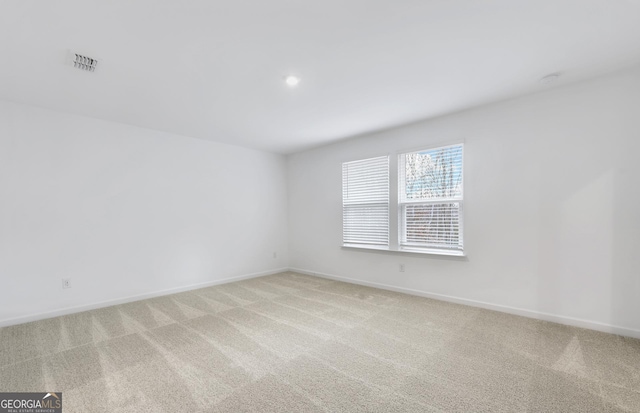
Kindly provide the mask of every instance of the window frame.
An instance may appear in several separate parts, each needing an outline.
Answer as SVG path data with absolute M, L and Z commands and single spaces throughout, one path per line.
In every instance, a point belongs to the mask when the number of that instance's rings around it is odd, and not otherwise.
M 391 158 L 388 154 L 347 161 L 342 163 L 342 247 L 384 250 L 390 250 L 391 218 L 391 180 Z M 345 194 L 349 192 L 349 188 L 346 184 L 348 180 L 348 164 L 364 163 L 373 161 L 372 164 L 378 159 L 382 160 L 386 169 L 386 201 L 376 200 L 361 200 L 349 201 Z M 386 243 L 348 242 L 346 234 L 347 227 L 345 218 L 348 207 L 360 207 L 366 207 L 368 206 L 373 208 L 381 206 L 385 207 L 387 212 L 386 221 Z M 366 237 L 366 229 L 361 230 L 361 236 Z M 356 181 L 363 179 L 357 178 Z
M 398 171 L 397 184 L 397 207 L 398 229 L 397 248 L 399 251 L 418 252 L 441 255 L 460 256 L 465 256 L 464 237 L 464 191 L 465 185 L 464 181 L 465 177 L 464 156 L 464 142 L 452 144 L 433 146 L 416 150 L 397 152 L 397 167 Z M 447 198 L 441 198 L 410 200 L 404 198 L 405 174 L 403 170 L 405 166 L 406 155 L 417 153 L 450 149 L 451 148 L 460 147 L 461 157 L 460 163 L 461 167 L 461 180 L 460 184 L 461 188 L 460 195 Z M 426 205 L 455 204 L 459 204 L 458 221 L 459 221 L 458 230 L 458 236 L 460 248 L 449 248 L 439 247 L 422 243 L 416 243 L 406 242 L 406 206 L 411 205 Z

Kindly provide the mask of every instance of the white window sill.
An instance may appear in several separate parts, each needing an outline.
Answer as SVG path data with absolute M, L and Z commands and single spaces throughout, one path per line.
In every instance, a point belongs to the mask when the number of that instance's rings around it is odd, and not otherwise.
M 466 253 L 463 251 L 452 251 L 432 249 L 412 248 L 405 247 L 400 249 L 392 249 L 388 247 L 378 246 L 370 246 L 349 244 L 345 244 L 340 247 L 344 249 L 349 249 L 371 251 L 376 251 L 392 253 L 396 253 L 428 255 L 448 257 L 466 257 Z

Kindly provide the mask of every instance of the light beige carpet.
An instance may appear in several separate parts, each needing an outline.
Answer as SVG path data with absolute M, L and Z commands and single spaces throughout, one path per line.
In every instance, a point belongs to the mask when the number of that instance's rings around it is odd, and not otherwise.
M 0 391 L 63 391 L 64 412 L 556 412 L 640 412 L 640 341 L 632 339 L 448 303 L 292 273 L 285 273 L 0 329 Z

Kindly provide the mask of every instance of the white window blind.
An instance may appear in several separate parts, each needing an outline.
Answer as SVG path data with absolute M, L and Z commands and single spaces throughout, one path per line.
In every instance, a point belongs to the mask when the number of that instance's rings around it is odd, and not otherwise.
M 379 157 L 343 163 L 343 245 L 348 246 L 358 246 L 374 248 L 388 247 L 389 243 L 389 160 L 388 156 Z
M 463 144 L 401 154 L 399 158 L 399 178 L 400 248 L 407 250 L 414 249 L 448 251 L 454 253 L 463 253 Z

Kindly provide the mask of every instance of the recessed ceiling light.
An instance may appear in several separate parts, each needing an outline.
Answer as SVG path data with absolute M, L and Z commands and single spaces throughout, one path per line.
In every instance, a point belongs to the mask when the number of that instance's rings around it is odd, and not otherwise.
M 548 75 L 547 75 L 540 79 L 540 83 L 546 86 L 554 83 L 560 78 L 561 74 L 562 73 L 552 73 Z
M 296 76 L 292 75 L 289 75 L 284 78 L 285 83 L 290 87 L 295 87 L 299 84 L 300 80 L 301 79 Z

